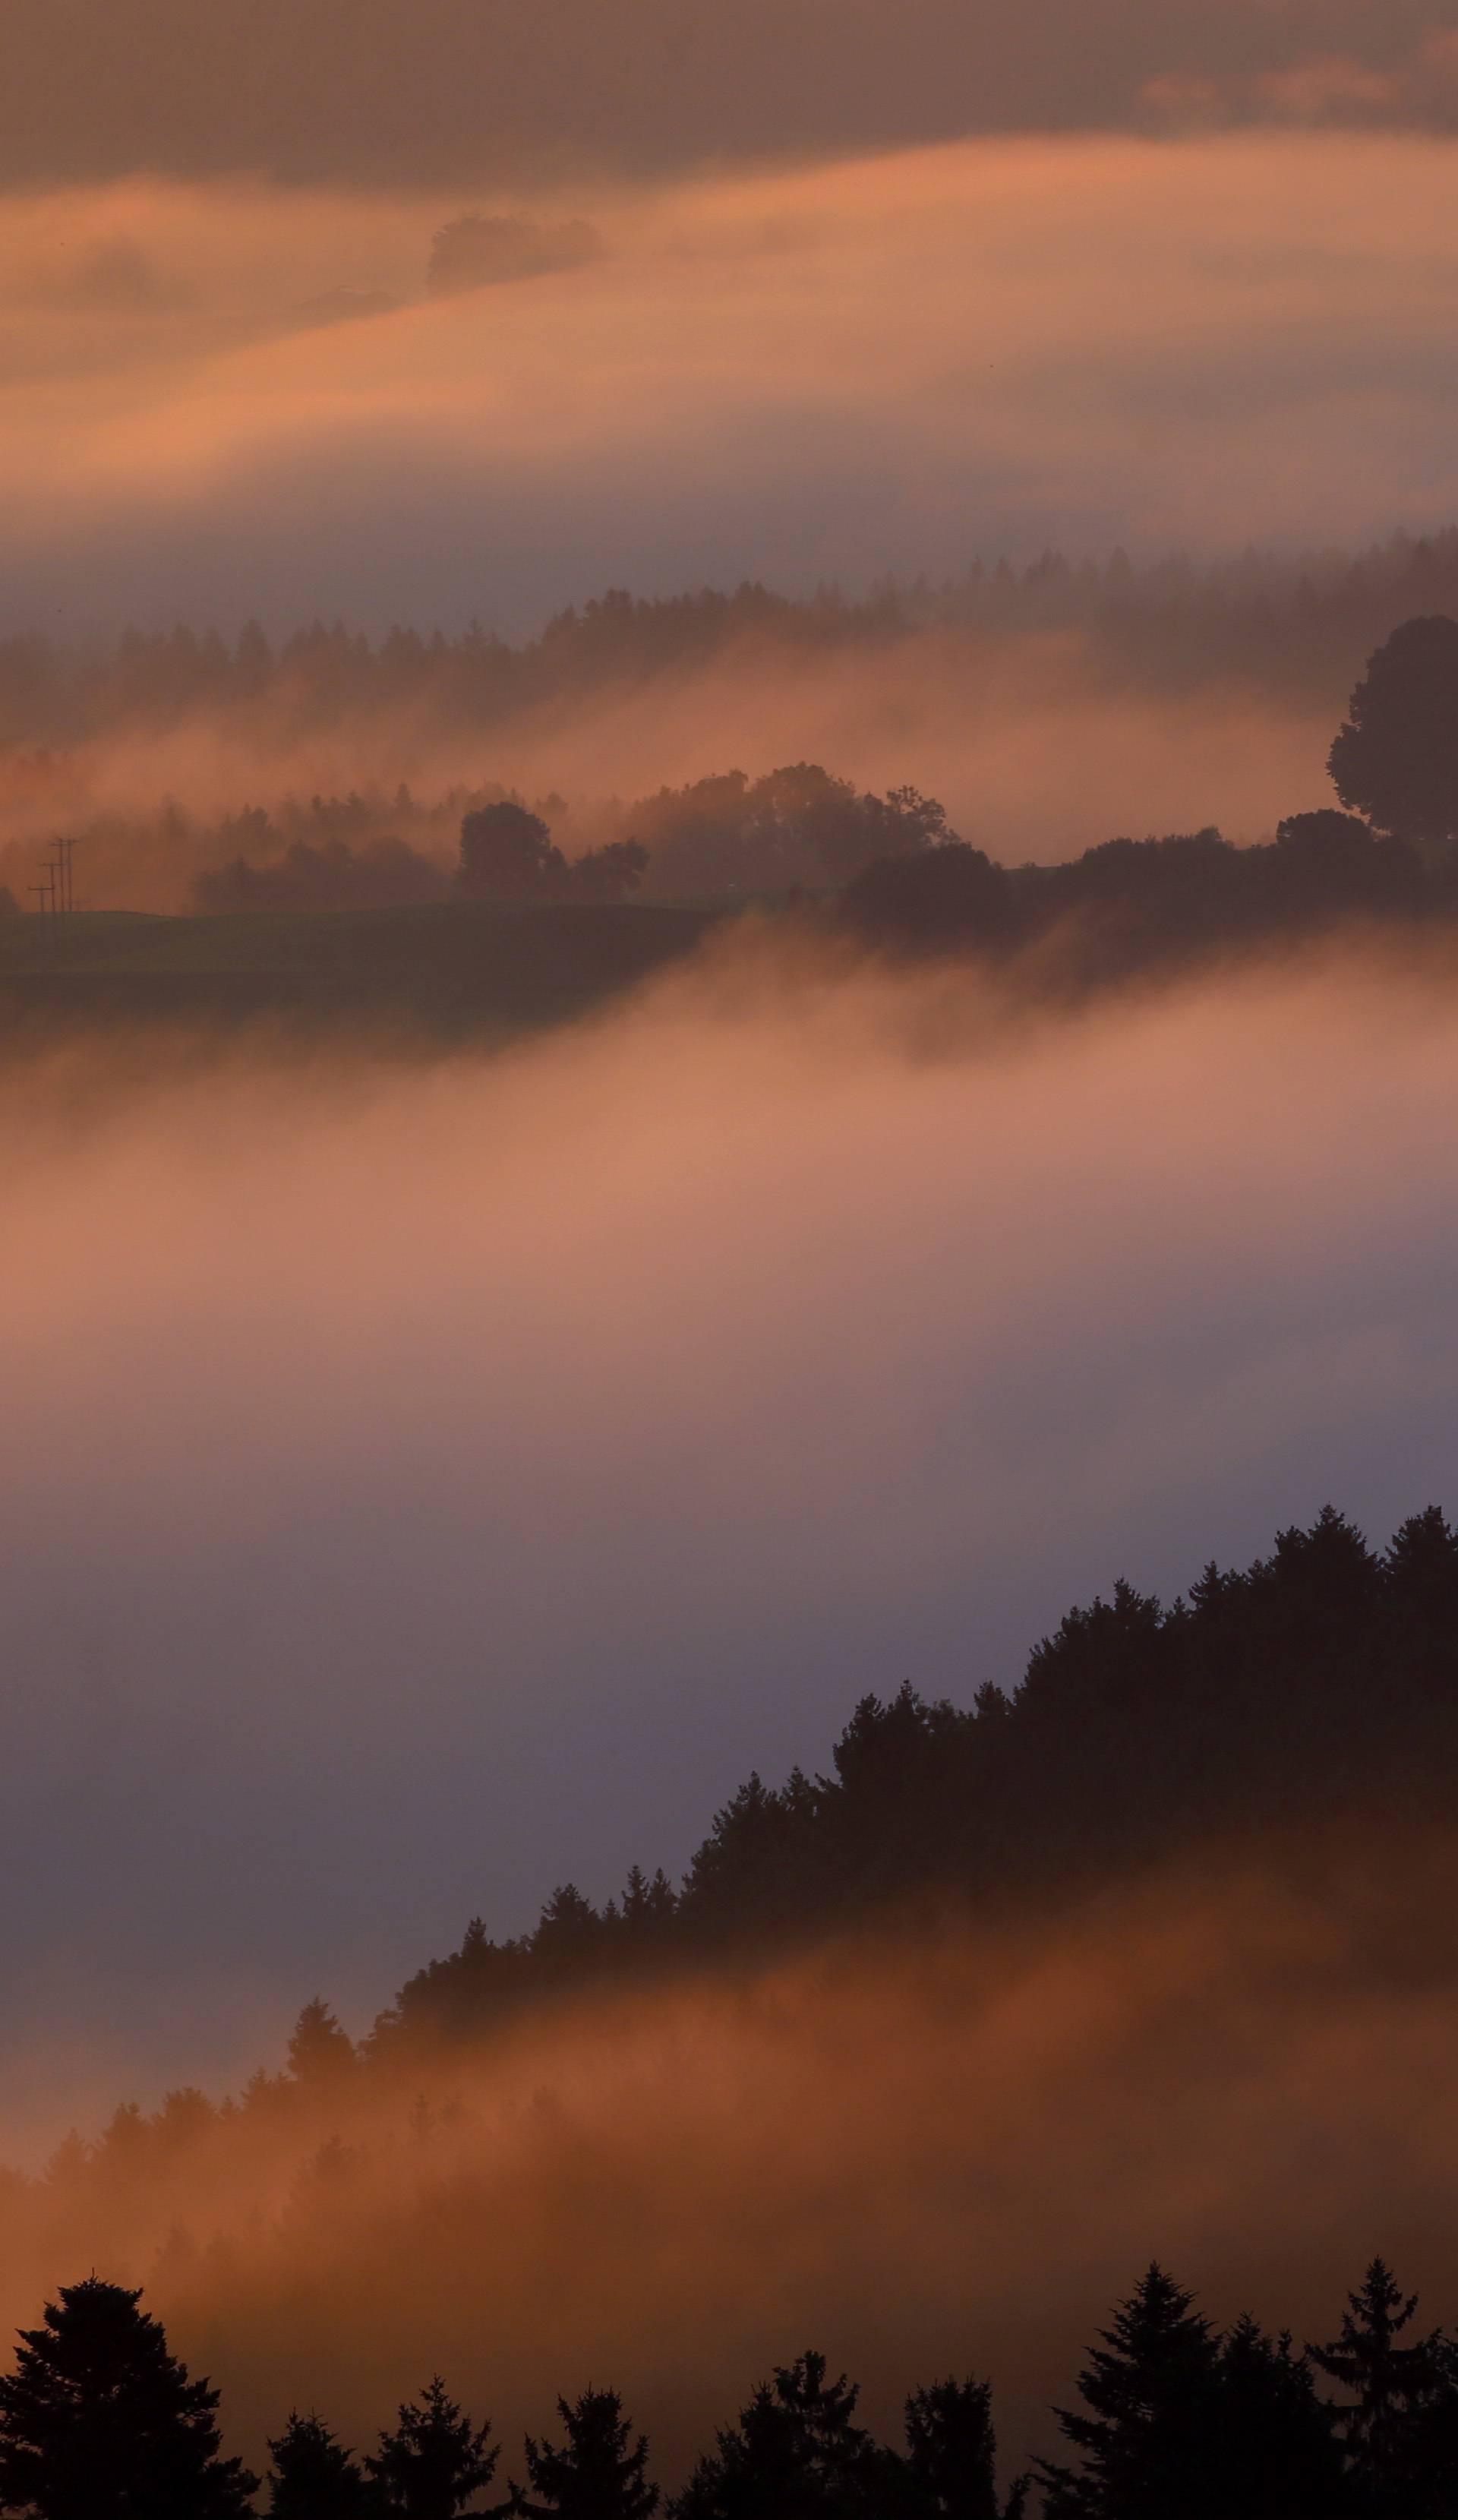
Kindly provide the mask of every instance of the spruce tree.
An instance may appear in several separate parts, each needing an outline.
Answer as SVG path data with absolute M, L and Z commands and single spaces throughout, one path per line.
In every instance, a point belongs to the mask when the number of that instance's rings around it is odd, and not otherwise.
M 1344 2463 L 1332 2408 L 1317 2395 L 1308 2357 L 1293 2355 L 1290 2333 L 1272 2338 L 1246 2315 L 1237 2320 L 1222 2342 L 1218 2371 L 1222 2437 L 1221 2466 L 1229 2506 L 1247 2520 L 1334 2520 L 1348 2509 Z
M 566 2437 L 561 2448 L 527 2437 L 524 2453 L 534 2501 L 521 2506 L 529 2512 L 561 2515 L 561 2520 L 648 2520 L 660 2501 L 659 2489 L 645 2478 L 649 2443 L 642 2435 L 633 2444 L 630 2425 L 616 2392 L 589 2390 L 572 2405 L 559 2398 L 557 2403 Z
M 907 2507 L 928 2520 L 1020 2520 L 1026 2503 L 1027 2480 L 1016 2482 L 1004 2506 L 998 2502 L 995 2469 L 995 2439 L 989 2383 L 950 2378 L 914 2392 L 906 2403 L 906 2466 L 911 2491 L 906 2497 Z
M 810 2351 L 757 2390 L 734 2427 L 718 2434 L 716 2452 L 703 2458 L 672 2509 L 676 2520 L 837 2520 L 839 2516 L 873 2511 L 882 2455 L 854 2418 L 860 2391 L 843 2376 L 827 2383 L 825 2357 Z
M 1195 2314 L 1190 2296 L 1154 2263 L 1127 2301 L 1120 2305 L 1079 2382 L 1086 2412 L 1056 2410 L 1060 2428 L 1082 2456 L 1080 2470 L 1038 2462 L 1048 2520 L 1222 2520 L 1229 2518 L 1219 2482 L 1221 2426 L 1217 2346 L 1207 2320 Z
M 37 2330 L 22 2331 L 14 2373 L 0 2379 L 0 2509 L 33 2514 L 33 2520 L 232 2520 L 248 2513 L 257 2480 L 220 2451 L 216 2393 L 204 2379 L 194 2381 L 169 2351 L 161 2324 L 139 2309 L 140 2293 L 93 2277 L 62 2291 Z
M 1338 2339 L 1326 2346 L 1307 2349 L 1315 2365 L 1348 2394 L 1351 2403 L 1339 2411 L 1356 2507 L 1364 2514 L 1392 2516 L 1392 2520 L 1427 2520 L 1430 2513 L 1447 2520 L 1457 2506 L 1442 2483 L 1457 2400 L 1450 2348 L 1439 2333 L 1403 2339 L 1415 2318 L 1417 2296 L 1404 2297 L 1386 2264 L 1380 2257 L 1372 2262 L 1358 2290 L 1350 2295 Z
M 381 2434 L 378 2452 L 367 2458 L 367 2469 L 380 2491 L 384 2510 L 408 2520 L 454 2520 L 492 2480 L 500 2449 L 487 2447 L 491 2430 L 489 2419 L 477 2428 L 448 2395 L 440 2375 L 436 2375 L 415 2403 L 400 2406 L 396 2430 Z
M 318 2093 L 338 2089 L 347 2079 L 358 2061 L 353 2043 L 324 2000 L 316 1998 L 302 2007 L 290 2036 L 287 2052 L 288 2069 L 295 2081 Z
M 293 2412 L 281 2436 L 269 2443 L 271 2460 L 269 2520 L 363 2520 L 383 2508 L 378 2496 L 352 2455 L 318 2416 L 305 2417 Z

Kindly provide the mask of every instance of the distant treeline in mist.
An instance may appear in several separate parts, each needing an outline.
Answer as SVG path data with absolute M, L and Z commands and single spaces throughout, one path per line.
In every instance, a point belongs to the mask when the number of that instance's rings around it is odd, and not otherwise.
M 453 861 L 376 827 L 384 811 L 408 822 L 414 799 L 314 798 L 306 811 L 252 808 L 221 825 L 213 839 L 244 845 L 194 880 L 194 906 L 230 933 L 195 932 L 164 922 L 78 924 L 72 916 L 22 921 L 13 889 L 0 892 L 0 974 L 20 1012 L 86 1011 L 88 983 L 116 1013 L 206 1012 L 213 990 L 220 1010 L 324 1012 L 337 1021 L 386 1010 L 452 1026 L 563 1018 L 693 950 L 716 919 L 755 903 L 797 915 L 802 938 L 855 943 L 896 956 L 962 956 L 1014 967 L 1038 988 L 1083 989 L 1223 953 L 1313 938 L 1344 923 L 1451 933 L 1458 922 L 1458 621 L 1440 613 L 1407 620 L 1369 658 L 1330 749 L 1329 772 L 1343 804 L 1287 815 L 1270 844 L 1238 849 L 1214 828 L 1157 838 L 1117 837 L 1062 864 L 1003 867 L 954 833 L 939 801 L 908 786 L 876 796 L 810 762 L 787 765 L 753 780 L 735 770 L 642 798 L 592 844 L 569 856 L 543 812 L 499 791 L 463 800 Z M 640 894 L 697 910 L 626 921 L 614 915 Z M 455 824 L 459 797 L 418 816 L 438 850 Z M 292 913 L 356 913 L 311 934 Z M 379 922 L 373 913 L 428 908 L 430 918 Z M 529 925 L 490 914 L 535 911 Z M 264 914 L 246 926 L 225 916 Z
M 1408 614 L 1458 609 L 1458 526 L 1425 537 L 1401 534 L 1354 555 L 1335 550 L 1287 557 L 1251 550 L 1233 562 L 1072 560 L 1051 551 L 1030 565 L 979 562 L 940 583 L 885 581 L 859 600 L 830 587 L 800 601 L 757 585 L 644 600 L 618 589 L 555 616 L 536 639 L 514 644 L 474 624 L 458 637 L 396 626 L 380 639 L 318 620 L 275 641 L 253 622 L 235 638 L 184 625 L 157 634 L 130 628 L 113 642 L 64 642 L 42 632 L 0 639 L 0 742 L 27 750 L 67 747 L 118 732 L 154 730 L 202 712 L 263 716 L 276 742 L 371 714 L 408 708 L 413 717 L 485 730 L 531 709 L 707 663 L 746 643 L 818 651 L 898 643 L 936 627 L 1007 637 L 1079 632 L 1113 675 L 1170 688 L 1226 675 L 1319 695 Z
M 612 903 L 632 895 L 733 907 L 753 898 L 842 894 L 841 915 L 854 930 L 889 945 L 1017 952 L 1061 926 L 1097 924 L 1127 963 L 1329 922 L 1335 916 L 1451 917 L 1458 889 L 1458 621 L 1439 611 L 1404 619 L 1368 658 L 1331 750 L 1330 771 L 1345 813 L 1314 803 L 1280 820 L 1274 846 L 1236 849 L 1213 827 L 1157 838 L 1119 837 L 1064 863 L 1005 868 L 959 838 L 940 802 L 909 783 L 878 795 L 810 760 L 784 764 L 755 778 L 733 768 L 638 797 L 576 808 L 556 793 L 530 800 L 495 782 L 420 798 L 407 786 L 260 804 L 199 820 L 170 803 L 149 817 L 98 816 L 70 832 L 85 877 L 186 898 L 198 913 L 364 911 L 474 901 Z M 290 650 L 275 661 L 256 631 L 233 651 L 184 635 L 136 648 L 141 684 L 182 652 L 221 688 L 288 676 Z M 725 605 L 707 596 L 681 608 L 609 602 L 547 635 L 572 649 L 638 628 L 773 604 L 755 590 Z M 42 862 L 34 841 L 11 840 L 0 853 L 0 911 L 17 912 Z M 298 651 L 388 677 L 390 651 L 324 631 Z M 66 765 L 40 752 L 9 765 L 14 794 L 35 812 Z M 1458 603 L 1458 534 L 1404 552 L 1404 576 L 1449 574 Z M 470 639 L 457 647 L 413 645 L 447 677 L 480 650 L 519 663 L 524 652 Z M 1153 571 L 1128 599 L 1129 615 L 1161 620 L 1171 572 Z M 1085 580 L 1049 565 L 1045 583 L 1069 598 Z M 771 607 L 796 622 L 815 619 L 812 608 Z M 1348 569 L 1333 591 L 1345 601 L 1359 570 Z M 1014 604 L 1034 599 L 1009 576 Z M 842 627 L 860 614 L 829 606 Z
M 773 2371 L 667 2499 L 652 2474 L 651 2446 L 610 2387 L 556 2398 L 548 2434 L 525 2437 L 515 2476 L 489 2416 L 453 2399 L 438 2375 L 403 2406 L 371 2450 L 359 2454 L 315 2411 L 291 2413 L 269 2443 L 268 2512 L 274 2520 L 454 2520 L 457 2513 L 512 2520 L 649 2520 L 661 2505 L 669 2520 L 1021 2520 L 1036 2493 L 1046 2520 L 1450 2520 L 1458 2510 L 1458 2338 L 1415 2324 L 1418 2306 L 1378 2258 L 1347 2301 L 1335 2338 L 1302 2347 L 1244 2314 L 1220 2331 L 1166 2269 L 1154 2262 L 1089 2347 L 1069 2407 L 1054 2409 L 1066 2456 L 1036 2461 L 1000 2491 L 992 2385 L 978 2376 L 939 2376 L 905 2399 L 901 2444 L 880 2444 L 858 2417 L 860 2389 L 814 2349 Z M 92 2277 L 62 2289 L 38 2327 L 22 2331 L 14 2372 L 0 2376 L 0 2511 L 59 2520 L 243 2520 L 262 2482 L 223 2450 L 218 2391 L 188 2375 L 136 2291 Z

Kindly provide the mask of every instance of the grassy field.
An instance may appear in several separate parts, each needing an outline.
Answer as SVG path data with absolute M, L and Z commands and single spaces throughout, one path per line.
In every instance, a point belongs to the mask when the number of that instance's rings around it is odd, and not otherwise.
M 176 917 L 82 911 L 57 922 L 30 915 L 0 921 L 0 1036 L 77 1022 L 234 1021 L 271 1017 L 306 1028 L 374 1023 L 410 1033 L 462 1038 L 566 1020 L 691 951 L 720 913 L 694 905 L 517 906 L 453 903 L 384 911 Z

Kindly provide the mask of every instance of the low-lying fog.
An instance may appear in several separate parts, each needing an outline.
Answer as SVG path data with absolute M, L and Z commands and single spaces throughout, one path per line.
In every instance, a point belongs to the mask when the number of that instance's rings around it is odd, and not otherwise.
M 388 798 L 404 780 L 422 804 L 488 780 L 542 803 L 570 854 L 619 831 L 625 802 L 735 766 L 751 776 L 808 758 L 877 793 L 910 783 L 944 801 L 953 830 L 1006 864 L 1061 861 L 1121 832 L 1196 831 L 1213 822 L 1237 841 L 1268 837 L 1283 815 L 1331 802 L 1325 760 L 1360 657 L 1330 675 L 1324 698 L 1259 689 L 1255 677 L 1217 676 L 1175 692 L 1115 687 L 1077 633 L 1001 640 L 984 633 L 931 628 L 893 644 L 802 650 L 791 641 L 748 640 L 710 660 L 556 697 L 486 729 L 390 710 L 353 712 L 329 729 L 275 735 L 271 714 L 186 714 L 175 728 L 99 735 L 36 776 L 30 760 L 0 757 L 0 877 L 23 903 L 57 826 L 82 830 L 78 874 L 89 907 L 176 912 L 192 907 L 192 883 L 218 856 L 193 832 L 178 832 L 170 799 L 203 821 L 254 804 L 372 788 Z M 417 839 L 411 816 L 401 816 L 402 837 Z
M 864 2417 L 892 2439 L 907 2388 L 950 2368 L 992 2375 L 1007 2475 L 1048 2440 L 1094 2329 L 1157 2252 L 1223 2321 L 1244 2310 L 1320 2340 L 1334 2333 L 1345 2293 L 1380 2247 L 1436 2320 L 1455 2312 L 1451 2127 L 1458 2083 L 1450 1983 L 1391 1962 L 1418 1912 L 1451 1912 L 1453 1868 L 1405 1841 L 1391 1931 L 1376 1967 L 1335 1913 L 1262 1877 L 1168 1877 L 1084 1914 L 1012 1934 L 961 1929 L 879 1950 L 873 1938 L 747 1978 L 717 1979 L 548 2015 L 483 2053 L 277 2117 L 267 2106 L 208 2133 L 180 2112 L 155 2146 L 122 2136 L 95 2186 L 63 2176 L 8 2212 L 0 2319 L 30 2319 L 47 2287 L 88 2267 L 145 2286 L 181 2349 L 223 2385 L 231 2444 L 257 2460 L 290 2406 L 320 2409 L 360 2444 L 437 2367 L 475 2413 L 494 2416 L 518 2476 L 521 2431 L 551 2422 L 556 2391 L 613 2384 L 652 2436 L 656 2471 L 674 2481 L 769 2370 L 814 2343 L 865 2383 Z
M 0 1853 L 11 1918 L 4 2130 L 12 2152 L 170 2080 L 226 2077 L 274 2052 L 298 2002 L 323 1990 L 358 2024 L 476 1911 L 509 1931 L 566 1875 L 601 1896 L 634 1859 L 677 1865 L 746 1771 L 819 1764 L 856 1696 L 903 1679 L 962 1697 L 988 1676 L 1011 1683 L 1033 1639 L 1117 1573 L 1167 1593 L 1334 1499 L 1379 1537 L 1427 1501 L 1454 1502 L 1458 1195 L 1450 1156 L 1458 1011 L 1450 960 L 1367 961 L 1354 949 L 1052 1016 L 992 1002 L 979 984 L 790 968 L 750 935 L 632 1006 L 500 1057 L 420 1062 L 91 1040 L 0 1072 L 6 1434 Z

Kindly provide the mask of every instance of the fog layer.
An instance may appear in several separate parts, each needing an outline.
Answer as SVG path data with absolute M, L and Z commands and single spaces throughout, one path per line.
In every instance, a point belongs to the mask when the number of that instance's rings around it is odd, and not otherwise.
M 357 710 L 331 726 L 273 731 L 284 710 L 228 715 L 200 709 L 162 729 L 96 735 L 38 770 L 32 755 L 0 756 L 0 878 L 23 904 L 57 826 L 82 831 L 78 877 L 88 908 L 181 912 L 192 906 L 194 879 L 244 837 L 226 818 L 242 805 L 374 791 L 377 826 L 419 844 L 417 808 L 391 807 L 402 779 L 432 816 L 426 848 L 454 867 L 462 809 L 442 801 L 488 779 L 539 802 L 569 854 L 636 828 L 631 802 L 729 767 L 761 772 L 807 758 L 879 794 L 908 782 L 943 800 L 953 829 L 1004 863 L 1062 860 L 1120 832 L 1195 831 L 1214 823 L 1236 840 L 1265 837 L 1283 815 L 1331 801 L 1325 761 L 1357 664 L 1329 673 L 1325 698 L 1257 688 L 1253 679 L 1220 674 L 1177 692 L 1119 688 L 1076 634 L 1006 641 L 971 633 L 926 631 L 897 643 L 824 652 L 764 639 L 703 662 L 526 706 L 484 731 L 458 713 Z
M 956 974 L 942 984 L 789 969 L 747 932 L 732 951 L 607 1018 L 497 1058 L 423 1065 L 160 1051 L 91 1047 L 3 1072 L 7 1548 L 0 1606 L 8 1657 L 0 1823 L 10 1912 L 8 2121 L 17 2141 L 136 2084 L 241 2067 L 316 1986 L 360 2017 L 477 1911 L 508 1931 L 569 1871 L 599 1894 L 634 1861 L 677 1863 L 743 1774 L 818 1763 L 855 1697 L 906 1676 L 961 1697 L 986 1677 L 1014 1681 L 1031 1640 L 1115 1573 L 1172 1592 L 1212 1554 L 1241 1559 L 1332 1496 L 1378 1534 L 1453 1486 L 1455 1201 L 1447 1151 L 1458 1045 L 1451 970 L 1340 957 L 1035 1021 Z
M 87 2266 L 147 2286 L 180 2345 L 223 2383 L 233 2443 L 255 2456 L 291 2405 L 320 2408 L 364 2442 L 432 2368 L 505 2433 L 508 2468 L 560 2391 L 614 2384 L 652 2434 L 658 2470 L 675 2479 L 770 2368 L 815 2343 L 866 2383 L 865 2416 L 894 2439 L 906 2390 L 950 2367 L 992 2374 L 1008 2470 L 1048 2439 L 1093 2328 L 1157 2251 L 1223 2320 L 1245 2308 L 1316 2338 L 1332 2334 L 1344 2293 L 1381 2243 L 1435 2318 L 1454 2313 L 1451 2116 L 1458 2090 L 1449 1967 L 1431 1968 L 1433 1924 L 1451 1912 L 1452 1866 L 1407 1840 L 1400 1864 L 1361 1865 L 1355 1901 L 1278 1889 L 1256 1862 L 1243 1876 L 1167 1878 L 1092 1912 L 1012 1935 L 950 1927 L 911 1944 L 837 1949 L 757 1979 L 718 1980 L 546 2017 L 480 2056 L 412 2057 L 406 2077 L 353 2097 L 280 2095 L 213 2128 L 180 2101 L 155 2133 L 121 2124 L 88 2176 L 68 2157 L 40 2190 L 10 2199 L 0 2317 L 30 2315 L 47 2285 Z
M 3 615 L 9 626 L 216 619 L 219 608 L 290 625 L 324 608 L 377 628 L 398 617 L 525 627 L 596 585 L 630 583 L 641 593 L 759 574 L 793 591 L 826 576 L 957 568 L 978 549 L 1238 548 L 1250 535 L 1317 540 L 1441 523 L 1458 506 L 1452 436 L 1455 165 L 1451 142 L 1358 133 L 1007 141 L 635 190 L 582 182 L 554 196 L 553 215 L 593 218 L 606 251 L 581 266 L 425 300 L 428 241 L 461 193 L 284 195 L 256 186 L 128 186 L 11 198 L 0 209 L 8 382 L 0 402 L 0 451 L 11 486 Z M 394 310 L 332 319 L 383 296 Z

